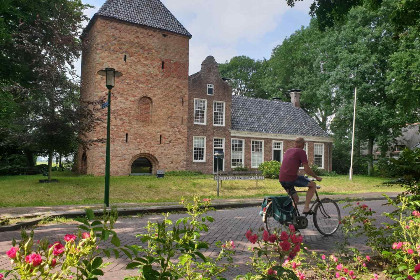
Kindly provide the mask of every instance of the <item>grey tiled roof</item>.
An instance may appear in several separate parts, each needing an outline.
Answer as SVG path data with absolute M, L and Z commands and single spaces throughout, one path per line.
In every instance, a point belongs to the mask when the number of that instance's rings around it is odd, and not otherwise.
M 191 35 L 165 6 L 158 0 L 107 0 L 95 15 L 96 16 L 101 16 L 113 18 L 132 23 L 146 26 L 160 29 L 191 37 Z
M 231 130 L 279 134 L 307 136 L 328 137 L 327 133 L 319 127 L 319 126 L 303 109 L 294 107 L 291 103 L 285 102 L 239 96 L 232 96 L 232 105 L 231 109 L 232 113 Z

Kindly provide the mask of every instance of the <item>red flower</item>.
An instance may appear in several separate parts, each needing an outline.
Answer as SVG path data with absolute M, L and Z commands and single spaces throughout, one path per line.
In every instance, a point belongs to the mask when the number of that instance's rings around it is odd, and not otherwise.
M 9 258 L 13 259 L 16 258 L 16 254 L 18 250 L 18 247 L 13 247 L 8 251 L 5 253 L 7 254 Z
M 415 273 L 419 273 L 420 271 L 420 263 L 418 263 L 415 267 L 414 269 Z
M 287 240 L 285 241 L 284 241 L 280 243 L 280 247 L 281 247 L 283 251 L 289 251 L 291 247 L 291 245 Z
M 269 237 L 268 241 L 272 243 L 273 243 L 277 240 L 277 236 L 275 234 L 271 234 Z
M 295 228 L 294 225 L 290 224 L 289 227 L 290 232 L 293 233 L 295 232 Z
M 41 255 L 34 253 L 31 254 L 26 256 L 25 259 L 26 263 L 32 264 L 33 267 L 35 267 L 41 264 L 42 260 Z
M 297 236 L 294 234 L 290 236 L 291 240 L 294 244 L 299 244 L 303 241 L 303 237 L 300 235 Z
M 67 242 L 70 242 L 75 240 L 76 238 L 76 236 L 71 234 L 67 234 L 64 236 L 64 240 Z
M 0 280 L 3 280 L 4 278 L 3 279 L 4 275 L 0 273 Z
M 277 271 L 276 271 L 271 268 L 269 270 L 268 268 L 267 275 L 277 275 Z
M 56 263 L 56 259 L 52 259 L 51 262 L 50 266 L 53 267 L 55 267 Z
M 269 235 L 268 231 L 264 230 L 262 237 L 263 237 L 263 240 L 267 242 L 268 240 L 269 242 Z
M 407 280 L 415 280 L 415 278 L 410 275 L 408 275 L 407 278 Z
M 253 244 L 255 244 L 258 239 L 258 235 L 256 234 L 252 235 L 249 239 L 249 241 Z
M 86 232 L 85 232 L 83 233 L 82 234 L 82 239 L 86 239 L 90 238 L 90 233 Z
M 56 256 L 61 255 L 63 252 L 64 254 L 65 248 L 60 242 L 57 242 L 53 244 L 53 255 Z
M 250 230 L 248 230 L 245 235 L 248 240 L 249 240 L 252 235 L 252 231 Z
M 284 230 L 282 233 L 281 231 L 280 240 L 284 241 L 287 240 L 288 240 L 289 236 Z

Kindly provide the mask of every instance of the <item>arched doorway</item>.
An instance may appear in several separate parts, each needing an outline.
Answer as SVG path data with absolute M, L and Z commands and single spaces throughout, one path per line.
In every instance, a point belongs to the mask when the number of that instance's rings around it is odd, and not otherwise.
M 153 168 L 152 164 L 149 159 L 148 159 L 145 157 L 139 157 L 132 163 L 131 168 L 131 175 L 151 175 L 152 173 L 152 168 Z

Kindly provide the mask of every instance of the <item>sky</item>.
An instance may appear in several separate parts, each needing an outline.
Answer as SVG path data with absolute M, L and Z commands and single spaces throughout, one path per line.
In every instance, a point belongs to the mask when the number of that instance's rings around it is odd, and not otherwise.
M 192 35 L 190 42 L 189 74 L 200 71 L 202 61 L 209 55 L 213 55 L 218 63 L 229 61 L 232 57 L 244 55 L 256 60 L 269 59 L 273 48 L 282 43 L 284 39 L 288 37 L 303 26 L 308 26 L 310 21 L 309 8 L 313 0 L 304 0 L 299 2 L 292 8 L 286 5 L 286 0 L 161 0 L 164 4 L 178 20 Z M 84 11 L 90 19 L 106 0 L 83 0 L 83 3 L 95 6 Z M 76 67 L 80 76 L 80 61 L 77 61 Z

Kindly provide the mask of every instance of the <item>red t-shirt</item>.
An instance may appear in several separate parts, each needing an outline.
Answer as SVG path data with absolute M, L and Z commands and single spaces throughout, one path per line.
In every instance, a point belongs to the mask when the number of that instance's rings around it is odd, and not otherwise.
M 306 152 L 302 149 L 298 148 L 290 148 L 285 152 L 283 161 L 282 162 L 279 175 L 279 181 L 284 182 L 289 182 L 294 181 L 297 179 L 299 168 L 302 164 L 308 163 Z

